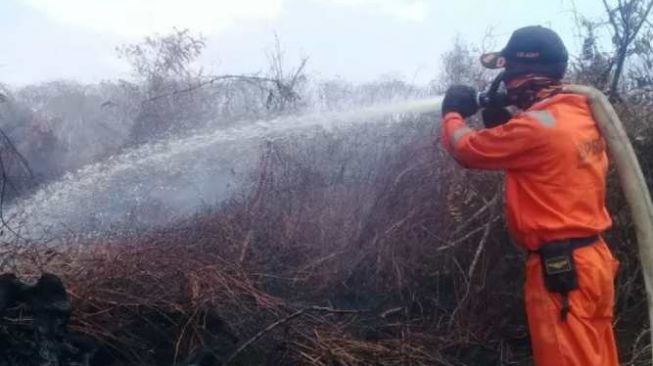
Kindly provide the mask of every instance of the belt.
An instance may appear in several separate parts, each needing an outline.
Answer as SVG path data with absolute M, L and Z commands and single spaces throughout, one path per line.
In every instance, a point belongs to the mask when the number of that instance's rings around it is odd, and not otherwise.
M 542 246 L 545 246 L 549 244 L 567 243 L 572 251 L 580 248 L 592 245 L 600 239 L 600 235 L 596 234 L 596 235 L 578 238 L 574 238 L 563 240 L 559 240 L 548 242 L 543 243 Z M 529 250 L 529 253 L 534 254 L 539 254 L 539 250 Z

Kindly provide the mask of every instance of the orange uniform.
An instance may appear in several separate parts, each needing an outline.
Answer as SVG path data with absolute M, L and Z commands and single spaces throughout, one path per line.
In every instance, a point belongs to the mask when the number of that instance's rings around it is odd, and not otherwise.
M 506 202 L 509 227 L 517 242 L 533 252 L 546 242 L 597 235 L 611 226 L 611 219 L 605 207 L 606 176 L 608 163 L 605 143 L 598 130 L 585 97 L 571 94 L 559 94 L 535 104 L 506 123 L 494 128 L 475 131 L 465 126 L 463 118 L 457 113 L 445 114 L 443 124 L 443 143 L 456 160 L 465 167 L 506 171 Z M 536 366 L 617 366 L 618 362 L 612 326 L 614 298 L 614 281 L 617 263 L 602 239 L 598 244 L 577 249 L 574 253 L 580 288 L 569 292 L 570 312 L 566 321 L 560 320 L 561 295 L 549 292 L 544 286 L 542 268 L 538 254 L 530 255 L 527 265 L 525 296 L 529 325 Z

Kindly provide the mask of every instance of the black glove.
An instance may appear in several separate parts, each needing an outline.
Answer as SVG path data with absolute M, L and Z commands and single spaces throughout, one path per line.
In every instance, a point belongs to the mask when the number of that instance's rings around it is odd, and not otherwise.
M 485 128 L 492 128 L 506 123 L 513 117 L 509 110 L 503 107 L 490 106 L 482 110 L 482 118 Z
M 461 114 L 465 118 L 473 115 L 478 111 L 477 96 L 476 90 L 472 87 L 461 85 L 454 85 L 449 88 L 446 93 L 442 105 L 442 116 L 443 116 L 450 112 L 456 112 Z

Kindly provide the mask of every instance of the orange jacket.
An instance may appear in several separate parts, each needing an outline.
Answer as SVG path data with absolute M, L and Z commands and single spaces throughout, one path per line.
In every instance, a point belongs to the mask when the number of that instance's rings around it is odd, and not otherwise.
M 471 168 L 506 171 L 506 202 L 509 227 L 518 243 L 531 250 L 537 250 L 542 243 L 553 240 L 588 236 L 599 233 L 610 227 L 612 222 L 605 206 L 606 177 L 608 161 L 604 142 L 593 119 L 585 97 L 571 94 L 559 94 L 536 104 L 529 109 L 517 115 L 506 124 L 493 128 L 474 131 L 465 125 L 462 116 L 457 113 L 448 113 L 443 120 L 443 144 L 461 165 Z

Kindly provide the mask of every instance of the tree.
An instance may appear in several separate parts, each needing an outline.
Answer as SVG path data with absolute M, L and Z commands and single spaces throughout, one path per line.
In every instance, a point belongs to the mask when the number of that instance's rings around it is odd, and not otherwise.
M 197 84 L 202 74 L 201 69 L 193 68 L 193 64 L 201 54 L 205 46 L 204 39 L 200 36 L 191 35 L 189 30 L 174 29 L 171 34 L 146 37 L 143 42 L 124 46 L 117 48 L 119 55 L 130 63 L 142 94 L 143 101 L 135 118 L 131 133 L 132 142 L 141 143 L 154 138 L 158 138 L 167 133 L 175 132 L 197 125 L 199 121 L 208 118 L 201 112 L 205 111 L 189 93 L 176 93 L 177 90 L 185 88 L 189 85 Z
M 623 73 L 626 61 L 628 57 L 637 51 L 638 41 L 642 30 L 645 25 L 650 29 L 650 22 L 648 22 L 648 18 L 653 7 L 653 0 L 616 0 L 616 5 L 609 0 L 602 0 L 612 32 L 612 41 L 615 51 L 612 62 L 608 65 L 612 73 L 608 89 L 609 95 L 614 98 L 618 97 L 620 79 Z
M 490 79 L 490 73 L 482 67 L 479 58 L 482 53 L 480 49 L 464 41 L 461 37 L 456 37 L 452 49 L 446 52 L 442 57 L 442 71 L 439 78 L 432 86 L 435 92 L 443 94 L 450 85 L 461 84 L 474 86 L 479 89 L 484 88 Z
M 205 42 L 201 37 L 192 36 L 188 31 L 175 29 L 170 35 L 147 37 L 143 42 L 117 48 L 120 55 L 131 63 L 137 82 L 136 86 L 142 89 L 142 102 L 131 133 L 133 142 L 139 143 L 168 134 L 173 134 L 204 126 L 216 120 L 217 115 L 223 114 L 220 119 L 224 123 L 237 110 L 248 110 L 258 117 L 262 114 L 294 112 L 303 105 L 300 95 L 300 90 L 307 80 L 305 72 L 308 58 L 302 58 L 298 66 L 287 70 L 283 51 L 276 35 L 273 49 L 269 54 L 269 69 L 266 74 L 232 75 L 204 75 L 200 68 L 193 68 L 194 63 L 204 50 Z
M 573 63 L 572 61 L 570 67 L 572 70 L 572 78 L 577 83 L 586 85 L 590 85 L 603 90 L 607 88 L 610 78 L 612 59 L 611 55 L 606 52 L 602 52 L 599 46 L 600 40 L 598 35 L 602 26 L 600 23 L 581 18 L 577 20 L 583 40 L 581 53 Z
M 266 102 L 266 107 L 270 110 L 279 112 L 291 109 L 296 109 L 301 98 L 298 89 L 307 79 L 304 71 L 308 61 L 307 57 L 302 58 L 297 67 L 286 72 L 285 67 L 285 54 L 281 47 L 278 36 L 275 34 L 275 41 L 273 51 L 269 53 L 268 57 L 270 67 L 268 75 L 268 80 L 271 84 L 268 88 L 268 96 Z
M 150 87 L 159 86 L 169 79 L 180 80 L 195 76 L 200 72 L 191 69 L 191 64 L 200 56 L 205 46 L 205 40 L 200 36 L 193 36 L 188 29 L 180 30 L 175 28 L 172 33 L 165 35 L 158 35 L 147 37 L 141 43 L 122 46 L 117 48 L 119 55 L 129 61 L 136 76 L 147 82 Z M 159 90 L 151 90 L 152 93 Z

